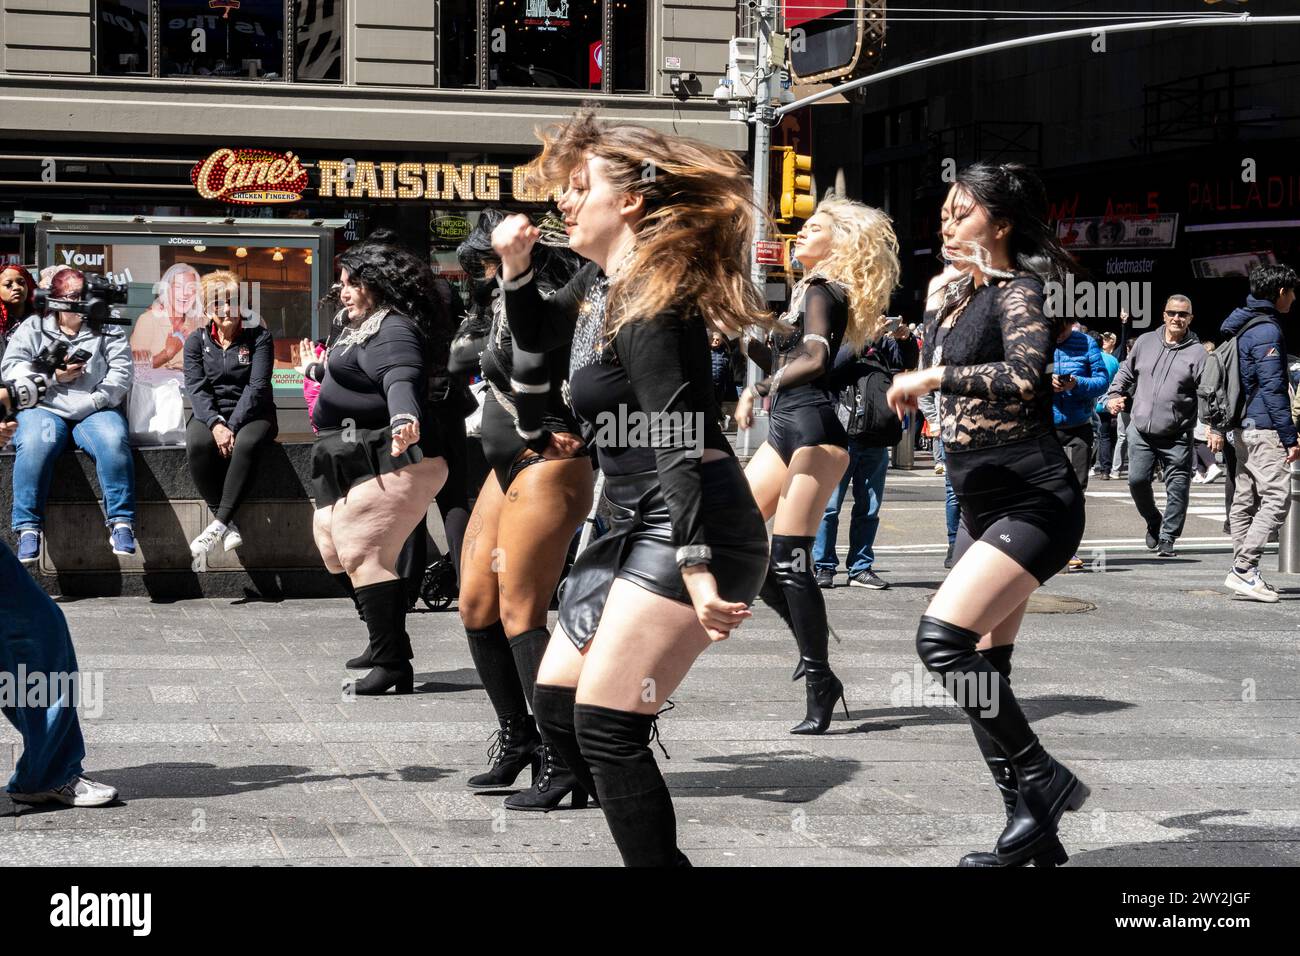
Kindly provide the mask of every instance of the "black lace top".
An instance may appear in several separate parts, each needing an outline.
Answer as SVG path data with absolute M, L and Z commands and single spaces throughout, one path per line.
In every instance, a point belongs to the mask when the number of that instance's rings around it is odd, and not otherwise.
M 804 384 L 825 392 L 830 389 L 830 374 L 848 325 L 847 293 L 836 283 L 820 278 L 808 285 L 799 314 L 784 317 L 794 328 L 788 335 L 773 331 L 766 344 L 747 338 L 747 355 L 766 372 L 774 373 L 783 368 L 780 386 L 781 393 Z M 755 384 L 759 395 L 769 394 L 774 374 Z
M 952 322 L 941 326 L 936 315 L 927 317 L 925 366 L 939 364 L 944 367 L 939 399 L 942 438 L 946 452 L 990 447 L 1035 437 L 1051 430 L 1053 393 L 1050 377 L 1057 323 L 1043 313 L 1043 284 L 1035 277 L 1024 275 L 995 284 L 978 287 Z

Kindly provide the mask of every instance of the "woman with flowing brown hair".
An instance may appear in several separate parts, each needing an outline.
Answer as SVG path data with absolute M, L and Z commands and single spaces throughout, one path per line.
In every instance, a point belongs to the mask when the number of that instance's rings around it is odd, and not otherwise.
M 839 485 L 849 462 L 848 436 L 837 415 L 838 398 L 831 385 L 831 372 L 842 343 L 858 351 L 881 334 L 890 297 L 899 280 L 898 243 L 889 217 L 879 210 L 840 197 L 823 200 L 798 234 L 793 253 L 807 271 L 793 291 L 786 318 L 791 330 L 777 330 L 766 343 L 745 336 L 746 354 L 771 375 L 743 391 L 734 416 L 740 429 L 751 426 L 753 404 L 758 397 L 772 397 L 768 435 L 746 468 L 746 478 L 765 519 L 774 517 L 770 567 L 761 595 L 792 629 L 801 656 L 794 677 L 806 676 L 806 718 L 790 730 L 796 734 L 823 734 L 829 727 L 836 702 L 843 701 L 844 686 L 831 669 L 828 657 L 828 624 L 824 599 L 815 577 L 813 545 L 829 499 Z M 869 569 L 850 576 L 850 584 L 880 589 L 883 585 Z
M 770 323 L 747 272 L 755 219 L 744 169 L 736 157 L 718 148 L 630 124 L 603 124 L 586 108 L 566 123 L 542 132 L 543 152 L 529 169 L 537 185 L 566 185 L 559 203 L 572 249 L 589 261 L 554 297 L 542 298 L 532 277 L 531 252 L 541 233 L 522 215 L 504 220 L 493 233 L 510 330 L 517 345 L 536 352 L 570 344 L 569 395 L 574 412 L 592 434 L 613 516 L 611 529 L 580 554 L 563 588 L 558 625 L 542 661 L 534 693 L 534 710 L 542 736 L 586 786 L 595 793 L 627 866 L 683 866 L 670 795 L 649 746 L 659 707 L 711 642 L 725 639 L 746 617 L 766 571 L 767 532 L 723 431 L 711 382 L 708 332 Z

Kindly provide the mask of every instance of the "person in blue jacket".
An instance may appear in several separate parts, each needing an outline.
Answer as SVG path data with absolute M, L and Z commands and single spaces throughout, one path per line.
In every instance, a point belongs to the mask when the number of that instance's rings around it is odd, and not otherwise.
M 1093 424 L 1094 404 L 1097 398 L 1105 393 L 1111 381 L 1098 342 L 1084 332 L 1067 325 L 1057 340 L 1053 370 L 1053 413 L 1055 432 L 1078 479 L 1081 488 L 1086 489 L 1095 437 Z M 1082 566 L 1082 561 L 1076 554 L 1069 563 L 1070 570 Z
M 1280 317 L 1290 312 L 1296 298 L 1297 274 L 1290 266 L 1270 264 L 1255 267 L 1249 275 L 1250 291 L 1245 307 L 1235 310 L 1220 327 L 1225 336 L 1236 336 L 1243 410 L 1240 423 L 1232 435 L 1236 454 L 1235 491 L 1228 517 L 1234 548 L 1234 562 L 1224 585 L 1250 599 L 1273 604 L 1279 600 L 1278 592 L 1261 578 L 1258 565 L 1267 541 L 1283 522 L 1289 503 L 1290 464 L 1300 459 L 1300 445 L 1290 407 L 1286 343 Z M 1211 434 L 1210 449 L 1219 450 L 1222 436 Z
M 1094 407 L 1097 418 L 1097 448 L 1096 461 L 1093 474 L 1100 479 L 1108 480 L 1112 477 L 1111 470 L 1116 445 L 1118 417 L 1111 414 L 1103 395 L 1097 401 Z M 1095 333 L 1101 349 L 1101 356 L 1106 369 L 1108 380 L 1112 382 L 1119 369 L 1119 360 L 1115 353 L 1117 346 L 1117 337 L 1113 332 Z

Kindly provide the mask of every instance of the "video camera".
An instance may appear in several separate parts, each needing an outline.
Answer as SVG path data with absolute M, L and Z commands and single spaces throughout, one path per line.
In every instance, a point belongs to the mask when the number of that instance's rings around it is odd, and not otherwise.
M 88 272 L 83 274 L 84 284 L 81 298 L 74 300 L 55 298 L 48 289 L 37 289 L 34 296 L 36 314 L 44 315 L 50 312 L 73 312 L 81 314 L 94 324 L 130 326 L 134 320 L 123 317 L 116 306 L 127 303 L 128 291 L 127 284 L 115 282 L 102 275 Z
M 52 378 L 57 370 L 65 369 L 70 365 L 83 364 L 91 358 L 91 353 L 82 347 L 69 354 L 69 342 L 56 340 L 45 345 L 40 352 L 30 362 L 33 371 L 48 378 Z
M 19 410 L 35 407 L 45 395 L 48 385 L 46 378 L 40 375 L 34 375 L 29 378 L 21 378 L 11 381 L 0 381 L 0 392 L 4 400 L 0 405 L 0 421 L 11 421 L 15 419 Z

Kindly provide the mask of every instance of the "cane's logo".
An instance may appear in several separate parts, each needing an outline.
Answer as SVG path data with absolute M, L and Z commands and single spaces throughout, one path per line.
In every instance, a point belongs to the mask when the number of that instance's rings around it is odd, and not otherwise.
M 247 205 L 295 202 L 301 199 L 308 184 L 307 172 L 294 152 L 279 153 L 258 149 L 239 149 L 221 148 L 193 167 L 191 178 L 201 198 Z

